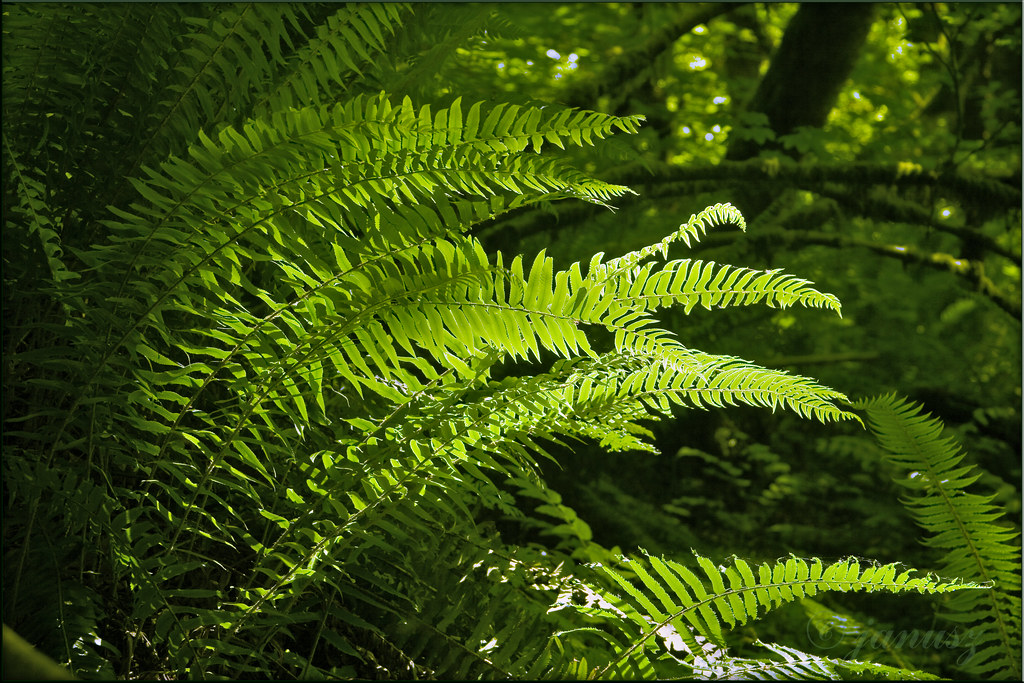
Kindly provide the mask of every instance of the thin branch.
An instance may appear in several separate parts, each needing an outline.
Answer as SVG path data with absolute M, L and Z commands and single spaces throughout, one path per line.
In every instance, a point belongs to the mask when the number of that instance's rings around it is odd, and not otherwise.
M 810 164 L 781 159 L 776 163 L 762 159 L 739 162 L 723 162 L 706 166 L 664 167 L 655 170 L 654 178 L 650 173 L 636 171 L 609 178 L 610 182 L 648 187 L 640 193 L 648 197 L 664 194 L 678 195 L 684 193 L 683 187 L 665 187 L 673 183 L 683 184 L 704 181 L 755 181 L 797 186 L 812 190 L 822 183 L 831 182 L 853 185 L 880 185 L 898 188 L 932 187 L 946 191 L 965 204 L 987 207 L 993 211 L 1019 209 L 1022 199 L 1019 175 L 1002 177 L 943 170 L 929 170 L 907 163 L 877 163 L 859 162 L 836 164 Z
M 877 352 L 852 352 L 795 356 L 781 356 L 761 363 L 764 367 L 773 368 L 779 368 L 791 366 L 818 365 L 839 363 L 864 362 L 877 360 L 881 355 Z
M 935 220 L 924 210 L 911 203 L 896 199 L 855 201 L 829 185 L 894 187 L 898 190 L 923 187 L 940 189 L 989 214 L 1019 211 L 1022 197 L 1019 177 L 1000 178 L 952 171 L 936 172 L 894 163 L 800 164 L 784 159 L 778 164 L 757 159 L 743 162 L 721 162 L 716 165 L 654 168 L 654 175 L 648 170 L 637 168 L 607 174 L 606 181 L 631 186 L 638 191 L 638 195 L 617 198 L 620 207 L 636 202 L 695 195 L 704 191 L 720 190 L 730 183 L 755 182 L 769 184 L 779 194 L 789 188 L 805 189 L 826 196 L 831 196 L 870 218 L 901 221 L 922 225 L 953 234 L 967 242 L 972 242 L 1019 264 L 1021 257 L 978 231 L 967 228 L 946 225 Z M 505 238 L 502 233 L 514 232 L 514 241 L 545 231 L 581 223 L 595 215 L 602 208 L 587 204 L 565 203 L 541 208 L 534 206 L 477 226 L 474 232 L 486 241 Z M 877 202 L 883 202 L 888 209 L 880 214 L 883 207 Z
M 1022 261 L 1020 252 L 1002 246 L 994 239 L 978 230 L 965 227 L 954 226 L 934 219 L 927 210 L 915 203 L 893 198 L 867 197 L 856 197 L 851 193 L 838 189 L 824 188 L 818 190 L 818 194 L 833 199 L 860 215 L 887 222 L 898 222 L 925 227 L 953 235 L 965 244 L 980 247 L 992 253 L 1000 255 L 1020 266 Z

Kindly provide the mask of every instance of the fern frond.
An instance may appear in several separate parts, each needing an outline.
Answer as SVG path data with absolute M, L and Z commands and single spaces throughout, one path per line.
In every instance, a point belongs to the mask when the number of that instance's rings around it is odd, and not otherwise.
M 7 206 L 10 218 L 20 217 L 26 227 L 25 231 L 28 236 L 33 236 L 33 246 L 42 253 L 53 282 L 58 285 L 65 281 L 79 278 L 80 274 L 70 271 L 65 263 L 57 218 L 47 214 L 51 204 L 46 201 L 47 191 L 43 184 L 29 174 L 26 168 L 18 162 L 5 134 L 3 136 L 3 149 L 9 163 L 12 174 L 11 183 L 18 201 Z
M 417 13 L 418 31 L 400 33 L 396 44 L 375 63 L 373 74 L 386 90 L 400 97 L 408 95 L 416 99 L 438 85 L 436 78 L 450 63 L 462 56 L 459 49 L 475 36 L 480 36 L 493 21 L 495 10 L 493 5 L 468 5 L 438 4 Z
M 681 303 L 687 314 L 698 304 L 707 309 L 764 302 L 773 307 L 785 308 L 797 303 L 807 306 L 828 308 L 841 315 L 840 301 L 834 296 L 814 289 L 809 281 L 773 270 L 761 271 L 688 259 L 672 261 L 656 270 L 653 262 L 640 266 L 641 261 L 657 253 L 667 259 L 669 245 L 680 238 L 688 245 L 691 237 L 697 238 L 710 227 L 729 223 L 745 230 L 745 223 L 741 213 L 729 204 L 717 204 L 695 215 L 677 230 L 659 242 L 603 263 L 603 254 L 597 254 L 590 262 L 587 280 L 599 287 L 614 287 L 621 298 L 642 304 L 642 310 L 651 311 Z
M 352 81 L 376 60 L 385 46 L 385 41 L 401 27 L 402 17 L 408 10 L 408 5 L 401 3 L 367 3 L 343 6 L 314 27 L 315 34 L 287 60 L 287 64 L 276 73 L 273 87 L 262 94 L 252 107 L 252 113 L 257 118 L 268 113 L 293 108 L 301 108 L 319 103 L 330 103 L 338 101 Z
M 733 225 L 742 231 L 746 231 L 746 222 L 740 211 L 728 203 L 711 206 L 694 215 L 685 223 L 680 226 L 676 234 L 690 247 L 690 237 L 697 241 L 712 228 L 728 225 Z
M 296 22 L 292 8 L 272 8 L 255 3 L 250 5 L 225 6 L 207 16 L 189 16 L 184 21 L 195 30 L 176 36 L 171 53 L 166 56 L 166 80 L 156 106 L 145 118 L 146 131 L 129 162 L 126 176 L 131 177 L 146 163 L 159 163 L 170 153 L 182 153 L 181 142 L 193 140 L 204 125 L 210 130 L 249 111 L 247 104 L 254 92 L 271 78 L 281 58 L 280 46 L 285 41 L 286 21 Z
M 874 680 L 940 680 L 937 676 L 921 671 L 890 666 L 878 663 L 825 657 L 802 652 L 790 647 L 756 641 L 756 645 L 763 647 L 782 660 L 732 658 L 724 657 L 709 662 L 703 658 L 693 666 L 693 675 L 701 678 L 739 680 L 847 680 L 863 678 Z
M 408 5 L 250 5 L 4 7 L 4 177 L 15 199 L 4 230 L 34 262 L 18 271 L 14 292 L 61 304 L 35 321 L 31 305 L 22 306 L 33 346 L 3 356 L 31 388 L 8 405 L 21 430 L 5 432 L 4 491 L 30 508 L 11 528 L 18 547 L 11 602 L 27 620 L 43 589 L 29 585 L 28 572 L 45 559 L 58 583 L 45 602 L 46 623 L 62 622 L 71 643 L 94 641 L 97 627 L 115 629 L 131 651 L 180 676 L 354 678 L 376 667 L 417 677 L 532 677 L 583 674 L 610 661 L 573 641 L 576 632 L 618 643 L 620 629 L 644 644 L 613 650 L 614 671 L 659 672 L 648 647 L 662 596 L 680 607 L 658 634 L 682 624 L 687 644 L 729 621 L 753 620 L 776 603 L 831 586 L 893 589 L 886 581 L 914 580 L 799 562 L 757 579 L 727 574 L 682 575 L 665 560 L 609 614 L 608 631 L 584 631 L 548 607 L 572 582 L 572 559 L 606 561 L 584 522 L 541 485 L 536 462 L 550 444 L 586 436 L 614 449 L 649 448 L 641 421 L 675 406 L 765 405 L 820 419 L 844 418 L 841 395 L 806 379 L 686 348 L 651 317 L 659 307 L 800 304 L 838 309 L 838 302 L 795 277 L 686 261 L 653 268 L 640 262 L 718 226 L 745 227 L 740 213 L 727 204 L 707 208 L 659 243 L 604 264 L 560 270 L 545 252 L 530 261 L 487 254 L 471 228 L 519 207 L 566 197 L 604 205 L 632 191 L 573 170 L 556 152 L 638 130 L 642 117 L 444 97 L 445 106 L 377 92 L 395 79 L 420 73 L 411 50 L 382 67 L 424 14 Z M 563 541 L 557 558 L 525 547 L 508 551 L 475 524 L 479 507 L 514 511 L 497 481 L 520 484 L 556 522 L 542 528 Z M 101 600 L 83 596 L 69 575 L 111 591 L 120 610 L 80 626 L 78 617 Z M 558 357 L 550 372 L 494 380 L 491 370 L 503 360 Z M 118 665 L 137 676 L 141 657 L 126 656 Z M 614 340 L 598 349 L 594 328 Z M 676 578 L 658 593 L 660 571 Z
M 896 564 L 863 566 L 857 559 L 842 560 L 827 565 L 817 558 L 809 561 L 793 557 L 783 561 L 753 566 L 736 557 L 730 566 L 715 566 L 709 559 L 696 555 L 699 570 L 692 570 L 677 562 L 649 555 L 645 561 L 631 560 L 626 566 L 640 581 L 636 584 L 608 566 L 599 568 L 623 593 L 604 593 L 604 599 L 622 615 L 614 619 L 620 629 L 625 626 L 626 641 L 615 658 L 596 673 L 597 679 L 610 674 L 623 675 L 620 665 L 653 648 L 656 637 L 678 637 L 688 660 L 693 661 L 705 650 L 697 638 L 705 639 L 719 648 L 725 647 L 723 628 L 745 624 L 786 603 L 827 591 L 850 592 L 867 591 L 938 593 L 985 588 L 981 584 L 941 580 L 933 576 L 920 576 Z M 606 617 L 617 612 L 605 610 Z
M 784 371 L 766 369 L 737 358 L 697 353 L 692 356 L 697 365 L 695 370 L 681 369 L 655 362 L 629 374 L 621 382 L 622 387 L 629 390 L 651 408 L 664 412 L 670 411 L 670 404 L 701 408 L 708 406 L 723 407 L 742 403 L 775 409 L 780 407 L 792 410 L 801 416 L 824 421 L 846 419 L 858 419 L 855 415 L 836 406 L 837 401 L 846 402 L 845 395 L 799 375 L 792 375 Z
M 811 307 L 826 307 L 840 314 L 841 306 L 835 295 L 822 293 L 812 287 L 807 280 L 783 273 L 778 269 L 761 271 L 700 261 L 680 260 L 667 263 L 655 272 L 652 264 L 647 264 L 617 279 L 615 283 L 620 297 L 642 302 L 645 310 L 651 311 L 681 303 L 687 315 L 698 304 L 707 309 L 764 303 L 771 307 L 785 308 L 797 303 Z
M 902 502 L 915 520 L 930 535 L 924 540 L 927 545 L 945 551 L 940 567 L 943 572 L 982 582 L 992 582 L 993 590 L 978 594 L 964 593 L 945 603 L 942 615 L 951 620 L 973 625 L 977 638 L 974 646 L 977 652 L 964 663 L 963 669 L 971 675 L 1014 679 L 1020 676 L 1021 630 L 1021 605 L 1020 548 L 1015 539 L 1019 536 L 1012 528 L 998 523 L 1004 512 L 992 503 L 992 498 L 965 491 L 979 476 L 972 465 L 962 465 L 965 455 L 952 437 L 943 435 L 942 422 L 921 412 L 923 407 L 891 394 L 855 403 L 868 412 L 868 423 L 883 449 L 883 458 L 906 477 L 895 480 L 909 492 Z
M 642 261 L 659 252 L 663 259 L 667 259 L 669 245 L 680 239 L 689 247 L 691 238 L 697 240 L 711 228 L 732 224 L 745 232 L 746 222 L 740 211 L 728 203 L 719 203 L 709 207 L 693 215 L 674 232 L 668 235 L 659 242 L 603 263 L 600 261 L 604 253 L 599 253 L 592 259 L 587 277 L 597 283 L 602 283 L 620 273 L 630 271 Z

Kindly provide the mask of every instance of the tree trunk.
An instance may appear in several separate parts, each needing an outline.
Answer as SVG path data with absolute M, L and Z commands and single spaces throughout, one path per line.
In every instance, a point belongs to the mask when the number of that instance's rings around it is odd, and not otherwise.
M 777 136 L 786 135 L 801 126 L 822 127 L 841 87 L 850 74 L 872 22 L 875 8 L 872 4 L 835 4 L 809 3 L 802 5 L 787 27 L 784 37 L 747 109 L 766 114 Z M 755 156 L 759 150 L 757 144 L 746 139 L 730 145 L 726 159 L 743 160 Z

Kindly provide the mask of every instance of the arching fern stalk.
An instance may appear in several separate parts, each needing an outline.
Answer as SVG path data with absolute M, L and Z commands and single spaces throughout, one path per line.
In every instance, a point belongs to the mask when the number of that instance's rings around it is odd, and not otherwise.
M 655 324 L 659 308 L 800 304 L 839 311 L 839 301 L 793 276 L 686 259 L 667 261 L 669 247 L 724 224 L 745 227 L 738 209 L 722 203 L 697 214 L 660 242 L 619 258 L 559 269 L 543 252 L 531 262 L 487 253 L 469 229 L 523 205 L 571 198 L 605 205 L 631 190 L 579 174 L 555 150 L 636 131 L 642 119 L 564 109 L 469 102 L 457 97 L 421 105 L 386 93 L 409 75 L 402 34 L 422 10 L 403 5 L 257 5 L 14 5 L 4 8 L 5 343 L 4 350 L 5 621 L 82 675 L 140 677 L 535 677 L 579 670 L 588 647 L 549 637 L 574 623 L 548 608 L 583 573 L 561 556 L 503 544 L 499 535 L 476 522 L 482 508 L 517 515 L 516 503 L 494 481 L 506 477 L 549 499 L 534 460 L 546 441 L 585 436 L 616 450 L 648 448 L 640 421 L 673 408 L 744 404 L 786 408 L 819 420 L 857 419 L 839 406 L 844 396 L 809 379 L 689 348 Z M 493 378 L 496 363 L 526 357 L 554 362 L 536 376 Z

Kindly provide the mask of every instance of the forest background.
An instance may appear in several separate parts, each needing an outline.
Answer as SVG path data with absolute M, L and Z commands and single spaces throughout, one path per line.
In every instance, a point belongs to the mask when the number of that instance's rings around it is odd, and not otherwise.
M 1019 3 L 788 4 L 768 3 L 37 5 L 4 5 L 4 203 L 3 276 L 4 622 L 81 677 L 501 677 L 750 673 L 853 675 L 835 657 L 948 676 L 972 675 L 967 635 L 973 622 L 942 620 L 950 596 L 779 595 L 738 617 L 724 654 L 675 656 L 663 620 L 635 617 L 634 631 L 600 622 L 635 614 L 610 596 L 625 589 L 598 567 L 611 566 L 645 590 L 659 585 L 629 569 L 658 556 L 715 573 L 693 557 L 785 564 L 787 557 L 903 564 L 968 582 L 999 578 L 951 573 L 906 503 L 920 470 L 901 468 L 849 414 L 853 402 L 894 392 L 920 404 L 964 447 L 971 486 L 1002 531 L 985 539 L 1011 548 L 1006 591 L 1019 590 L 1021 443 L 1021 8 Z M 311 358 L 288 383 L 293 354 L 326 337 L 346 295 L 289 316 L 264 311 L 323 286 L 326 273 L 418 230 L 452 239 L 448 276 L 464 285 L 478 264 L 536 293 L 538 271 L 559 272 L 602 251 L 611 258 L 654 244 L 691 226 L 672 256 L 793 273 L 836 296 L 842 317 L 761 292 L 767 307 L 701 301 L 659 311 L 658 323 L 687 347 L 817 379 L 833 413 L 749 390 L 738 398 L 638 407 L 617 393 L 573 427 L 550 405 L 521 404 L 535 419 L 505 416 L 490 446 L 447 426 L 513 388 L 541 392 L 560 376 L 555 358 L 575 358 L 574 331 L 548 329 L 494 345 L 489 361 L 473 355 L 488 345 L 446 314 L 401 317 L 412 347 L 430 350 L 431 362 L 408 360 L 393 330 L 352 316 L 354 348 Z M 295 199 L 267 177 L 289 177 L 333 143 L 343 164 L 332 167 L 338 204 L 302 224 L 340 225 L 335 242 L 268 220 Z M 1000 652 L 974 659 L 974 675 L 1019 676 L 1019 598 Z M 489 124 L 500 144 L 436 135 L 444 110 L 451 130 L 469 129 L 473 103 L 499 113 Z M 337 136 L 246 167 L 263 149 L 285 148 L 319 125 Z M 427 257 L 393 270 L 410 293 L 436 262 Z M 248 245 L 230 230 L 246 210 L 268 235 Z M 462 448 L 457 459 L 429 455 L 441 434 Z M 386 291 L 369 275 L 340 283 L 353 291 Z M 593 332 L 592 344 L 622 344 L 608 325 Z M 721 209 L 702 225 L 689 218 L 728 202 L 743 218 Z M 357 214 L 383 232 L 344 227 Z M 388 161 L 395 139 L 414 160 Z M 229 198 L 262 187 L 242 210 Z M 710 641 L 710 616 L 689 623 Z M 591 119 L 559 115 L 568 108 L 602 113 Z M 319 124 L 286 113 L 314 107 Z M 193 181 L 184 164 L 217 171 Z M 504 253 L 504 261 L 472 261 L 478 252 Z M 645 655 L 653 632 L 667 653 Z M 439 409 L 417 407 L 436 388 Z M 219 261 L 220 238 L 239 250 Z M 429 206 L 417 223 L 401 210 Z M 345 175 L 369 158 L 369 175 Z M 329 355 L 339 378 L 323 379 Z M 283 383 L 259 393 L 263 376 Z M 427 458 L 408 471 L 401 458 Z M 325 538 L 347 539 L 328 553 Z

